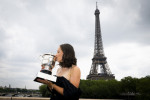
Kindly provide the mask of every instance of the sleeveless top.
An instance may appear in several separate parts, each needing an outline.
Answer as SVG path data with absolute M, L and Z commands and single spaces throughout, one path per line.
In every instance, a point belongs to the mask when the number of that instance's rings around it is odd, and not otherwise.
M 80 88 L 77 88 L 69 81 L 71 76 L 72 68 L 74 67 L 69 68 L 66 72 L 65 72 L 59 76 L 55 76 L 57 77 L 56 84 L 55 82 L 56 85 L 61 87 L 64 88 L 63 95 L 59 94 L 56 90 L 53 89 L 51 93 L 51 99 L 49 100 L 79 100 L 80 94 L 81 96 L 81 92 Z M 57 71 L 57 75 L 61 73 L 61 69 L 60 67 Z

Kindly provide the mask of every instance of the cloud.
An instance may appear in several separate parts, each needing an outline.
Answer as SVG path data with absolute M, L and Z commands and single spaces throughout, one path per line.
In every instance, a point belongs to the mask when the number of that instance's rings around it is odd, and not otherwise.
M 107 55 L 109 58 L 107 59 L 110 66 L 110 68 L 112 71 L 113 74 L 115 72 L 116 79 L 120 80 L 122 78 L 126 76 L 138 77 L 138 78 L 142 77 L 146 77 L 144 76 L 149 75 L 150 71 L 150 70 L 148 70 L 149 65 L 150 65 L 149 61 L 150 59 L 150 55 L 148 55 L 149 49 L 150 51 L 150 46 L 146 46 L 140 45 L 137 43 L 131 43 L 125 42 L 127 43 L 120 43 L 116 45 L 112 45 L 107 48 L 106 49 Z M 143 67 L 144 65 L 144 69 Z
M 124 1 L 112 0 L 115 1 L 111 4 L 107 4 L 105 7 L 101 8 L 101 24 L 104 40 L 106 36 L 107 41 L 109 39 L 108 43 L 106 40 L 107 45 L 109 43 L 125 42 L 128 41 L 141 43 L 145 44 L 149 44 L 148 37 L 149 39 L 149 23 L 150 21 L 146 18 L 149 18 L 149 12 L 147 12 L 148 8 L 149 7 L 145 5 L 149 3 L 149 1 L 148 0 L 144 1 L 144 2 L 140 0 L 136 1 L 134 0 L 132 1 L 128 0 Z M 109 3 L 108 1 L 107 3 Z
M 33 88 L 37 89 L 40 84 L 33 82 L 33 80 L 36 74 L 40 69 L 40 64 L 39 55 L 50 52 L 55 54 L 60 44 L 65 43 L 69 43 L 73 45 L 75 50 L 78 61 L 78 65 L 81 70 L 81 79 L 86 79 L 86 77 L 89 73 L 91 67 L 94 50 L 95 22 L 95 17 L 94 12 L 96 8 L 95 3 L 97 1 L 85 0 L 66 0 L 60 1 L 44 0 L 32 0 L 28 1 L 24 0 L 14 0 L 13 2 L 9 0 L 1 0 L 0 3 L 0 69 L 0 80 L 2 80 L 1 84 L 4 86 L 12 83 L 12 87 L 22 87 Z M 98 1 L 98 7 L 100 11 L 100 20 L 104 50 L 106 56 L 111 70 L 118 80 L 124 77 L 129 75 L 137 77 L 142 77 L 148 75 L 150 72 L 148 69 L 149 63 L 149 57 L 148 53 L 149 49 L 149 43 L 150 33 L 149 29 L 150 21 L 148 20 L 150 16 L 149 9 L 149 0 L 128 0 L 124 1 L 114 0 L 106 0 L 104 1 Z M 55 74 L 57 69 L 56 67 L 54 72 Z

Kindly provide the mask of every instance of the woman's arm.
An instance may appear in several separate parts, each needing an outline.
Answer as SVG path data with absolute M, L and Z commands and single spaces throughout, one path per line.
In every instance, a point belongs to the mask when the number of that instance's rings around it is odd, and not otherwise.
M 72 66 L 71 72 L 70 83 L 71 83 L 77 88 L 78 88 L 80 83 L 80 79 L 81 73 L 79 67 L 75 66 L 73 68 Z M 60 87 L 55 84 L 53 84 L 53 89 L 54 89 L 59 93 L 62 95 L 63 95 L 64 89 L 65 88 Z
M 63 91 L 64 89 L 63 88 L 58 86 L 55 84 L 53 84 L 53 89 L 54 89 L 59 93 L 62 95 L 63 95 Z
M 38 81 L 42 83 L 47 85 L 48 86 L 50 90 L 54 89 L 59 93 L 62 95 L 63 95 L 63 88 L 58 86 L 55 84 L 54 84 L 51 82 L 47 80 L 37 79 Z
M 79 67 L 75 66 L 73 68 L 72 66 L 71 72 L 71 76 L 69 82 L 70 80 L 70 84 L 71 83 L 77 88 L 78 88 L 80 83 L 80 79 L 81 73 Z M 60 93 L 62 96 L 64 92 L 64 88 L 60 87 L 55 84 L 53 84 L 53 89 L 54 89 L 59 93 Z
M 71 70 L 71 72 L 70 83 L 72 83 L 77 89 L 79 87 L 80 81 L 80 73 L 81 75 L 80 70 L 77 66 L 75 68 L 74 66 Z M 39 79 L 37 80 L 40 81 L 42 83 L 47 84 L 50 90 L 54 89 L 59 93 L 62 95 L 63 95 L 64 90 L 65 89 L 61 87 L 56 85 L 57 84 L 54 84 L 51 82 L 47 80 L 43 80 Z
M 80 83 L 80 79 L 81 73 L 79 67 L 76 66 L 72 68 L 71 71 L 70 83 L 71 83 L 77 88 L 78 88 Z M 58 86 L 55 84 L 53 84 L 53 89 L 54 89 L 59 93 L 62 95 L 63 95 L 64 88 L 63 90 L 63 88 Z
M 79 67 L 75 66 L 71 69 L 71 73 L 70 82 L 77 88 L 78 88 L 80 83 L 80 79 L 81 73 Z

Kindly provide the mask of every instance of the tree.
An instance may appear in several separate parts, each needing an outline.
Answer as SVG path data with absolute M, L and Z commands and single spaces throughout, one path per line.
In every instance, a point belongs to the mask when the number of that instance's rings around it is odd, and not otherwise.
M 49 97 L 51 93 L 48 91 L 47 86 L 48 85 L 41 85 L 39 88 L 40 93 L 41 91 L 42 97 Z
M 137 86 L 137 90 L 139 94 L 138 98 L 142 98 L 144 100 L 148 100 L 149 99 L 150 100 L 150 76 L 146 76 L 146 77 L 139 79 L 139 84 Z
M 121 86 L 122 92 L 127 93 L 136 93 L 137 91 L 136 87 L 137 89 L 136 85 L 137 87 L 138 82 L 138 79 L 136 78 L 132 78 L 131 76 L 127 76 L 129 77 L 126 77 L 122 79 L 121 80 Z
M 100 98 L 98 99 L 103 98 L 115 98 L 119 96 L 120 90 L 120 82 L 119 82 L 115 80 L 107 80 L 109 81 L 105 80 L 81 80 L 80 85 L 80 89 L 81 87 L 82 93 L 81 98 Z

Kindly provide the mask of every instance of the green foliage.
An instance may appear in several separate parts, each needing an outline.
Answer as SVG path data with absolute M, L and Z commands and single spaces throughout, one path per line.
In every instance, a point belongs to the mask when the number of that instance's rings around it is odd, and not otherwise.
M 122 92 L 127 93 L 136 93 L 137 89 L 137 85 L 139 81 L 137 78 L 132 78 L 131 76 L 127 76 L 129 77 L 126 77 L 122 79 L 121 80 L 121 86 Z
M 142 100 L 146 100 L 149 99 L 150 100 L 150 76 L 146 76 L 146 77 L 139 79 L 139 83 L 137 85 L 137 90 L 140 95 L 137 96 L 140 98 L 142 98 Z M 139 100 L 140 100 L 140 99 L 139 98 Z
M 49 97 L 50 95 L 50 93 L 47 88 L 47 85 L 41 85 L 39 88 L 39 90 L 43 97 Z
M 106 80 L 108 81 L 104 80 L 81 80 L 80 85 L 80 89 L 81 87 L 82 93 L 81 98 L 116 98 L 116 96 L 118 96 L 120 92 L 120 88 L 119 87 L 120 83 L 118 81 L 114 80 Z
M 82 92 L 80 98 L 86 98 L 103 99 L 109 99 L 107 98 L 116 99 L 124 99 L 124 98 L 129 96 L 129 94 L 133 94 L 133 96 L 132 100 L 150 100 L 150 76 L 147 76 L 143 78 L 137 79 L 139 78 L 133 78 L 130 76 L 129 76 L 124 78 L 120 80 L 122 81 L 112 80 L 81 80 L 80 83 L 80 88 Z M 41 93 L 43 97 L 49 97 L 50 94 L 48 90 L 46 85 L 41 85 L 39 88 Z M 125 94 L 123 97 L 122 94 Z

